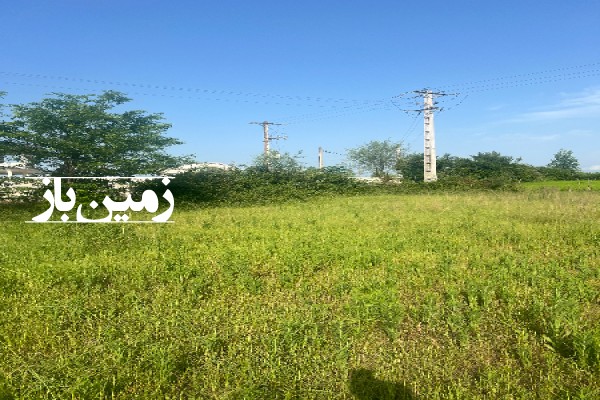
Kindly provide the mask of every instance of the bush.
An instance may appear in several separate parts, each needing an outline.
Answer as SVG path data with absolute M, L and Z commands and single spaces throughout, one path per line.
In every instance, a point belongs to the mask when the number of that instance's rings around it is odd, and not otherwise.
M 348 170 L 333 167 L 322 169 L 309 169 L 302 171 L 268 171 L 255 168 L 249 168 L 245 170 L 232 170 L 226 171 L 215 169 L 208 169 L 180 174 L 175 176 L 168 186 L 179 203 L 185 203 L 209 205 L 239 205 L 262 204 L 295 200 L 303 200 L 317 196 L 329 196 L 341 194 L 357 194 L 366 192 L 366 185 L 352 179 Z M 134 193 L 139 196 L 143 190 L 152 189 L 164 189 L 161 183 L 152 181 L 139 184 L 134 188 Z

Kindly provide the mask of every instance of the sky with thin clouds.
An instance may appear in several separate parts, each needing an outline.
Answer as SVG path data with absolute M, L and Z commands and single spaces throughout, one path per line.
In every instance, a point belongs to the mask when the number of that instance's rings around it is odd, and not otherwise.
M 598 88 L 590 88 L 581 93 L 569 94 L 564 94 L 564 99 L 556 104 L 546 105 L 543 110 L 526 112 L 514 121 L 542 121 L 561 120 L 581 118 L 596 117 L 600 115 L 600 87 Z
M 409 111 L 422 108 L 414 91 L 426 88 L 448 95 L 436 98 L 442 111 L 435 115 L 437 153 L 467 156 L 486 151 L 498 151 L 534 165 L 546 165 L 560 148 L 572 150 L 584 169 L 600 171 L 600 2 L 595 0 L 565 1 L 508 0 L 501 2 L 463 0 L 418 2 L 349 0 L 263 1 L 205 1 L 59 0 L 51 2 L 35 1 L 5 1 L 0 3 L 2 50 L 0 69 L 0 91 L 8 92 L 4 103 L 36 102 L 51 92 L 98 93 L 104 90 L 119 90 L 132 97 L 131 108 L 163 113 L 172 126 L 169 134 L 186 142 L 171 151 L 176 154 L 195 154 L 198 161 L 247 164 L 262 151 L 262 127 L 249 122 L 273 121 L 272 135 L 288 138 L 272 141 L 273 149 L 297 155 L 308 166 L 316 166 L 318 147 L 326 149 L 325 165 L 342 164 L 346 150 L 373 140 L 403 141 L 412 152 L 423 152 L 422 115 Z

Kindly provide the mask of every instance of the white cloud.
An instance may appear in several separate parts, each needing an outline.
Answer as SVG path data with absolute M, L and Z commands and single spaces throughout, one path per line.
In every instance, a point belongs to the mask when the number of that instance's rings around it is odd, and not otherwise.
M 587 168 L 590 171 L 600 171 L 600 165 L 594 165 Z
M 546 121 L 564 119 L 577 118 L 600 115 L 600 88 L 588 88 L 582 92 L 569 94 L 564 94 L 564 99 L 556 104 L 548 106 L 545 110 L 522 113 L 509 122 L 542 121 Z

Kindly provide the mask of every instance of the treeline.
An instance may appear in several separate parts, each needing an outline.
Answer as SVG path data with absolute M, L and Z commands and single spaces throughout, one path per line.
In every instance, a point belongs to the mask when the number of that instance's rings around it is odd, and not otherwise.
M 337 166 L 320 169 L 302 167 L 296 159 L 288 154 L 274 153 L 269 157 L 259 156 L 251 166 L 224 170 L 213 168 L 206 168 L 175 175 L 168 186 L 180 206 L 187 204 L 207 206 L 272 204 L 290 201 L 302 201 L 317 197 L 350 196 L 370 194 L 401 194 L 439 192 L 456 192 L 474 190 L 493 190 L 520 191 L 522 182 L 554 180 L 600 180 L 600 173 L 586 173 L 579 170 L 549 166 L 537 167 L 521 163 L 521 160 L 495 152 L 479 153 L 468 158 L 444 155 L 437 159 L 438 181 L 423 183 L 423 154 L 409 154 L 399 159 L 396 164 L 397 174 L 388 174 L 369 182 L 357 179 L 351 169 Z M 114 187 L 107 186 L 107 181 L 75 180 L 67 184 L 76 190 L 78 199 L 90 202 L 106 195 L 116 198 L 122 197 Z M 0 199 L 12 201 L 42 201 L 44 187 L 26 188 L 20 185 L 28 183 L 12 180 L 13 186 L 0 187 Z M 150 189 L 162 194 L 166 188 L 159 180 L 151 180 L 129 186 L 134 198 L 139 199 L 143 191 Z
M 169 186 L 179 204 L 198 204 L 210 206 L 268 204 L 321 197 L 344 195 L 420 193 L 444 191 L 494 190 L 517 191 L 521 189 L 519 183 L 549 180 L 600 180 L 600 173 L 587 173 L 574 169 L 555 167 L 536 167 L 521 163 L 520 159 L 502 155 L 496 151 L 474 155 L 468 158 L 445 155 L 437 159 L 438 181 L 428 183 L 423 182 L 423 154 L 410 154 L 397 161 L 397 175 L 387 174 L 374 183 L 362 181 L 355 178 L 352 170 L 344 167 L 302 168 L 289 154 L 281 154 L 268 159 L 258 158 L 253 165 L 245 168 L 225 170 L 209 168 L 179 174 L 175 176 Z M 144 190 L 151 189 L 161 190 L 161 183 L 153 180 L 136 187 L 137 196 Z
M 268 204 L 298 200 L 305 200 L 319 196 L 356 195 L 372 191 L 367 184 L 352 179 L 351 171 L 339 167 L 281 170 L 283 169 L 270 170 L 258 167 L 250 167 L 243 169 L 224 170 L 209 168 L 177 174 L 171 181 L 168 186 L 179 204 L 199 204 L 211 206 L 228 205 L 245 205 Z M 134 196 L 140 196 L 142 191 L 150 189 L 159 192 L 164 191 L 164 186 L 159 181 L 155 180 L 136 185 Z
M 548 166 L 538 167 L 521 163 L 521 159 L 503 155 L 497 152 L 481 152 L 468 158 L 452 156 L 447 154 L 437 158 L 437 171 L 438 179 L 442 181 L 453 181 L 458 182 L 462 181 L 467 185 L 476 181 L 484 182 L 491 186 L 505 186 L 520 182 L 528 182 L 550 180 L 600 180 L 600 173 L 583 172 L 576 168 L 567 168 L 561 165 L 557 166 Z M 424 154 L 409 154 L 397 161 L 396 168 L 404 179 L 422 183 L 424 176 Z

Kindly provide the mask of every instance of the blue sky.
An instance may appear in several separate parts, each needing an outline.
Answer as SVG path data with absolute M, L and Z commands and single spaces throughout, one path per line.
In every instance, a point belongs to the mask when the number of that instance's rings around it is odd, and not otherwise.
M 186 143 L 170 150 L 174 154 L 195 154 L 199 161 L 247 164 L 262 151 L 262 128 L 249 122 L 267 120 L 286 124 L 273 127 L 273 133 L 289 137 L 272 143 L 272 148 L 294 154 L 301 151 L 306 166 L 316 166 L 319 145 L 329 151 L 324 162 L 329 165 L 340 163 L 346 150 L 373 140 L 402 140 L 412 151 L 422 152 L 422 117 L 401 112 L 411 103 L 399 94 L 426 88 L 460 94 L 439 99 L 446 109 L 435 116 L 437 152 L 463 156 L 494 150 L 534 165 L 545 165 L 560 148 L 572 150 L 584 169 L 600 170 L 600 4 L 596 0 L 500 1 L 331 1 L 168 1 L 89 0 L 25 1 L 7 0 L 0 2 L 2 53 L 0 64 L 0 91 L 8 91 L 5 103 L 35 102 L 51 92 L 96 93 L 109 89 L 122 91 L 133 99 L 128 107 L 163 113 L 166 121 L 174 125 L 168 133 Z

